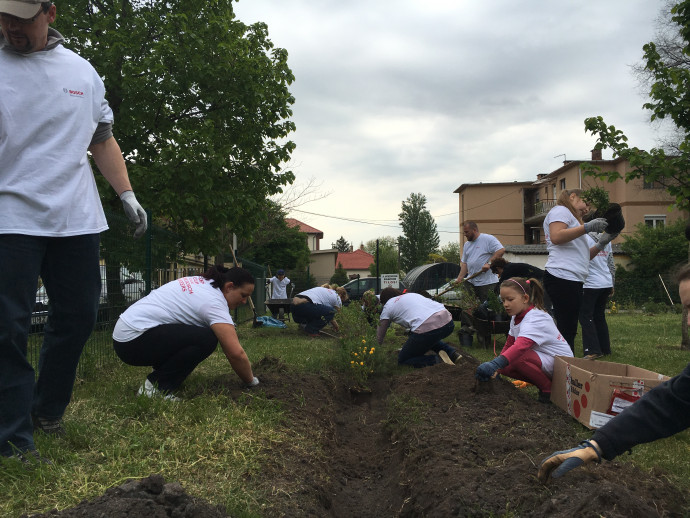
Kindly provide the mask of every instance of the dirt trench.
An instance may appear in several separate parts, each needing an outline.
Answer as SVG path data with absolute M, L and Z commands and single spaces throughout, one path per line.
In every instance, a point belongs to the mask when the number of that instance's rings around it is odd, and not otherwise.
M 529 517 L 677 517 L 690 515 L 690 505 L 686 495 L 670 484 L 661 471 L 644 472 L 630 463 L 609 462 L 581 469 L 544 487 L 535 479 L 540 459 L 557 450 L 571 447 L 578 443 L 577 430 L 584 430 L 556 406 L 539 403 L 532 392 L 517 389 L 506 380 L 496 380 L 476 391 L 474 373 L 477 362 L 467 354 L 459 366 L 441 364 L 388 379 L 372 379 L 372 395 L 352 397 L 347 380 L 329 373 L 312 374 L 295 371 L 274 358 L 263 358 L 254 368 L 262 382 L 260 391 L 246 394 L 230 375 L 211 380 L 204 390 L 217 390 L 250 404 L 253 397 L 278 400 L 285 410 L 285 425 L 293 439 L 275 449 L 272 459 L 251 482 L 268 495 L 267 517 L 445 517 L 506 516 Z M 180 494 L 181 488 L 175 483 L 166 493 L 176 495 L 181 506 L 172 508 L 162 489 L 156 494 L 136 486 L 148 482 L 129 481 L 129 496 L 151 500 L 141 514 L 116 514 L 113 510 L 129 504 L 114 501 L 127 495 L 117 487 L 96 500 L 50 516 L 69 517 L 171 516 L 207 518 L 222 516 L 216 507 Z

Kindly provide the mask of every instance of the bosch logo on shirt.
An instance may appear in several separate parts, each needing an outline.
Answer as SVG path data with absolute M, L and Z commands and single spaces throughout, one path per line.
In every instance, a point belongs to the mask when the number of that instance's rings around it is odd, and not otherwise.
M 65 88 L 63 88 L 63 92 L 68 94 L 73 97 L 77 97 L 82 98 L 84 97 L 84 92 L 78 90 L 74 90 Z

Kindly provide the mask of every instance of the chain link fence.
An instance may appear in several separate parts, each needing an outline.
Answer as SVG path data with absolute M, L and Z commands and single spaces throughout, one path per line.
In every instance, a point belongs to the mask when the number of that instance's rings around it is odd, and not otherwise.
M 96 326 L 85 346 L 80 361 L 78 372 L 80 377 L 103 367 L 115 358 L 112 343 L 112 331 L 119 316 L 129 306 L 159 286 L 182 277 L 203 274 L 206 265 L 203 256 L 190 257 L 181 255 L 178 236 L 153 224 L 141 239 L 133 239 L 134 228 L 122 214 L 106 212 L 109 229 L 101 234 L 101 254 L 100 265 L 102 285 Z M 48 315 L 49 299 L 39 279 L 35 308 L 32 317 L 27 353 L 29 359 L 36 370 L 43 337 L 43 329 Z M 249 269 L 257 280 L 257 287 L 263 286 L 265 275 L 262 265 L 239 261 L 244 267 Z M 253 318 L 252 310 L 245 304 L 233 312 L 233 319 L 237 322 L 244 322 Z M 264 308 L 263 290 L 256 288 L 253 296 L 259 315 L 264 313 L 257 308 Z

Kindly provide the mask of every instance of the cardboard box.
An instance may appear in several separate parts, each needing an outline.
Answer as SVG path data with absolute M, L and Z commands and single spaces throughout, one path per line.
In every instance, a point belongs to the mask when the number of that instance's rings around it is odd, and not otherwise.
M 587 427 L 591 429 L 600 427 L 613 417 L 615 413 L 623 410 L 626 405 L 635 404 L 614 397 L 614 391 L 634 396 L 627 399 L 636 399 L 669 378 L 661 374 L 634 366 L 624 364 L 560 356 L 555 358 L 552 386 L 551 401 Z

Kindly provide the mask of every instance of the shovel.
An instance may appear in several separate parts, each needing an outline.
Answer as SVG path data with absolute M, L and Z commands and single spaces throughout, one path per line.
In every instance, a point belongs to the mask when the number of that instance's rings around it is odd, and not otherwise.
M 467 281 L 476 277 L 482 273 L 485 273 L 480 270 L 470 276 L 466 277 L 461 281 L 456 283 L 451 284 L 448 288 L 437 294 L 432 297 L 436 299 L 442 295 L 452 290 L 457 289 L 460 285 L 466 281 Z
M 258 320 L 253 300 L 249 296 L 248 301 L 251 309 L 253 313 L 253 318 L 252 327 L 256 328 L 262 326 L 264 323 Z M 240 267 L 239 266 L 234 250 L 231 246 L 231 251 L 234 263 L 236 267 Z

